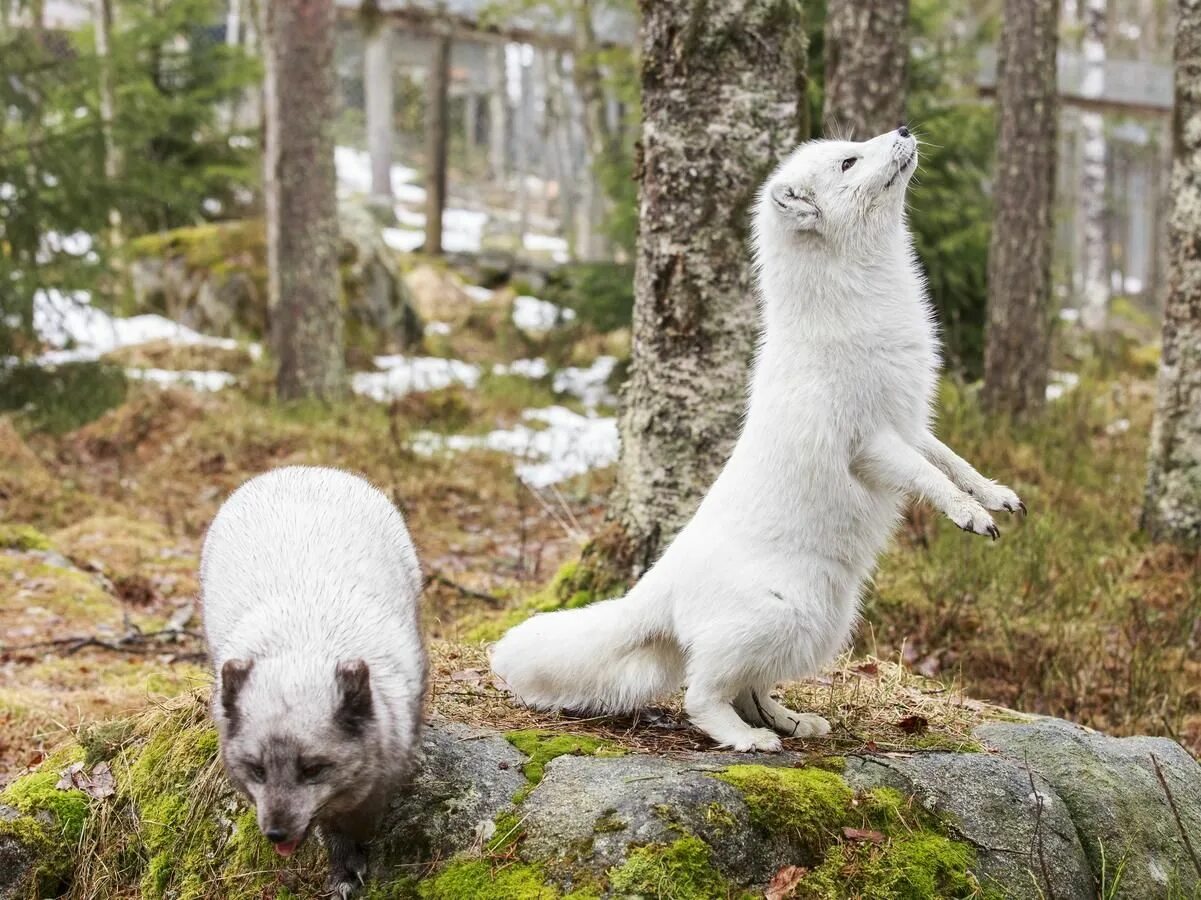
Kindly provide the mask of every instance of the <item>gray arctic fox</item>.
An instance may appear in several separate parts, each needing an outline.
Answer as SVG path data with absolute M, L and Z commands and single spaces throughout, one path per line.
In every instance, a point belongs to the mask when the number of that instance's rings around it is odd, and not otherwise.
M 290 466 L 255 477 L 238 489 L 220 509 L 206 536 L 200 561 L 204 624 L 216 677 L 212 706 L 224 766 L 233 783 L 255 803 L 259 828 L 281 856 L 290 856 L 312 831 L 317 829 L 330 854 L 329 890 L 347 898 L 365 878 L 368 842 L 393 792 L 410 774 L 418 751 L 427 662 L 419 627 L 420 573 L 415 551 L 402 517 L 385 496 L 361 478 L 334 469 Z

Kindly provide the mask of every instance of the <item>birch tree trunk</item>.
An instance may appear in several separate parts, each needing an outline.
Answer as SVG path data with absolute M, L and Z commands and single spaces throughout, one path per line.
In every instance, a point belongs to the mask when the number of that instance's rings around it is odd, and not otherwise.
M 391 27 L 386 20 L 371 22 L 365 41 L 364 68 L 365 112 L 368 148 L 371 170 L 371 203 L 390 209 L 395 202 L 391 178 L 394 138 L 394 102 Z
M 448 139 L 448 100 L 450 69 L 451 41 L 449 36 L 441 35 L 434 38 L 427 85 L 426 143 L 427 151 L 426 194 L 426 223 L 425 252 L 432 255 L 441 255 L 443 251 L 443 216 L 446 204 Z
M 618 486 L 611 512 L 618 534 L 614 556 L 628 562 L 636 573 L 648 566 L 691 515 L 725 461 L 739 430 L 758 319 L 746 243 L 750 210 L 761 182 L 798 139 L 805 44 L 800 4 L 794 0 L 729 0 L 719 5 L 702 0 L 641 0 L 643 136 L 631 375 L 624 392 Z
M 994 192 L 995 212 L 989 256 L 989 291 L 986 333 L 984 401 L 991 410 L 1021 415 L 1039 410 L 1044 404 L 1049 362 L 1051 270 L 1057 115 L 1056 53 L 1058 36 L 1057 4 L 1019 0 L 1005 0 L 1003 29 L 999 50 L 998 91 L 999 131 Z
M 1201 232 L 1201 0 L 1177 0 L 1174 139 L 1175 149 L 1171 188 L 1173 202 L 1169 228 L 1169 283 L 1163 330 L 1163 348 L 1155 422 L 1152 430 L 1148 481 L 1142 525 L 1155 538 L 1195 546 L 1201 543 L 1201 241 L 1198 237 Z
M 1106 325 L 1110 295 L 1106 217 L 1107 212 L 1106 193 L 1107 149 L 1103 114 L 1094 110 L 1084 110 L 1079 115 L 1081 150 L 1080 180 L 1078 185 L 1077 226 L 1081 237 L 1080 256 L 1082 265 L 1081 322 L 1086 329 L 1094 332 L 1103 330 Z M 1100 97 L 1104 91 L 1107 0 L 1085 0 L 1083 11 L 1084 36 L 1080 47 L 1085 67 L 1081 91 L 1085 97 Z
M 491 179 L 502 183 L 509 171 L 509 159 L 511 140 L 511 114 L 508 93 L 506 52 L 504 44 L 494 44 L 488 50 L 489 69 L 492 75 L 489 99 L 489 161 Z
M 265 69 L 265 167 L 264 188 L 268 237 L 269 298 L 273 346 L 278 358 L 277 391 L 281 400 L 316 398 L 327 402 L 339 399 L 345 391 L 343 332 L 337 252 L 338 235 L 333 127 L 335 104 L 334 42 L 335 38 L 335 8 L 332 0 L 268 0 L 262 4 Z
M 863 140 L 893 129 L 904 119 L 905 85 L 909 49 L 908 32 L 909 0 L 829 0 L 825 30 L 825 90 L 823 104 L 823 127 L 828 133 L 856 140 Z
M 584 186 L 577 233 L 577 251 L 583 260 L 607 260 L 611 254 L 604 227 L 608 212 L 608 200 L 601 185 L 597 169 L 609 159 L 612 148 L 612 136 L 607 117 L 603 78 L 599 63 L 600 48 L 594 29 L 591 0 L 575 0 L 573 7 L 574 39 L 573 76 L 582 112 L 581 120 L 588 157 L 588 177 Z
M 113 131 L 115 116 L 115 92 L 111 56 L 111 34 L 113 19 L 112 0 L 92 0 L 93 26 L 98 64 L 98 77 L 99 111 L 102 137 L 104 177 L 111 185 L 120 176 L 121 162 Z M 120 211 L 113 208 L 108 211 L 109 239 L 114 247 L 122 244 Z

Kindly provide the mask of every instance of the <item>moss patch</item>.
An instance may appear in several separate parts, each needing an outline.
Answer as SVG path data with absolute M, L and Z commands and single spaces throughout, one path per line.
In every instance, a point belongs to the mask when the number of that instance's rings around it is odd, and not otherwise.
M 40 770 L 18 779 L 0 794 L 0 804 L 14 808 L 20 815 L 12 820 L 0 820 L 0 838 L 12 838 L 27 849 L 33 862 L 28 878 L 30 896 L 57 896 L 73 869 L 76 852 L 88 816 L 90 801 L 87 795 L 76 789 L 60 790 L 57 786 L 62 771 L 80 756 L 75 750 L 56 755 L 45 762 Z
M 919 832 L 894 838 L 884 845 L 860 844 L 841 844 L 831 849 L 820 866 L 805 875 L 797 887 L 795 897 L 816 900 L 835 900 L 846 897 L 869 897 L 881 900 L 936 900 L 984 896 L 981 886 L 971 872 L 976 857 L 971 847 L 937 834 Z
M 726 877 L 713 866 L 710 849 L 701 839 L 688 835 L 668 845 L 654 844 L 640 847 L 631 852 L 625 863 L 609 871 L 610 884 L 617 895 L 632 895 L 660 900 L 710 900 L 732 896 L 735 892 Z
M 514 797 L 514 802 L 520 804 L 543 778 L 546 766 L 551 760 L 564 755 L 593 756 L 621 756 L 626 752 L 610 741 L 582 735 L 560 734 L 535 729 L 506 732 L 505 737 L 513 746 L 528 757 L 523 769 L 528 784 Z
M 436 875 L 418 885 L 418 895 L 425 900 L 464 900 L 469 897 L 475 900 L 558 900 L 562 895 L 556 888 L 545 883 L 544 873 L 539 866 L 517 863 L 494 865 L 486 860 L 465 858 L 451 862 Z
M 6 549 L 24 551 L 46 551 L 51 549 L 51 542 L 46 536 L 32 526 L 16 524 L 0 524 L 0 549 Z
M 754 765 L 736 765 L 715 776 L 740 790 L 749 809 L 752 822 L 767 831 L 788 834 L 797 839 L 805 846 L 817 850 L 831 841 L 845 820 L 854 793 L 840 775 L 820 769 L 806 768 L 796 769 Z

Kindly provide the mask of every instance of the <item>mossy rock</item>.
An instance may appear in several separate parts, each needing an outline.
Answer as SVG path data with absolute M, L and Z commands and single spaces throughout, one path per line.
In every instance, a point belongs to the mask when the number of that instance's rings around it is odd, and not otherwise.
M 851 753 L 840 759 L 793 752 L 764 757 L 716 751 L 661 756 L 635 752 L 615 755 L 621 739 L 542 730 L 505 733 L 440 722 L 427 729 L 424 766 L 394 803 L 374 848 L 366 898 L 546 898 L 556 900 L 633 896 L 688 900 L 761 896 L 774 876 L 786 875 L 796 898 L 872 897 L 887 900 L 954 898 L 1095 897 L 1103 873 L 1112 885 L 1117 869 L 1097 874 L 1083 845 L 1102 834 L 1079 799 L 1081 782 L 1103 793 L 1126 780 L 1118 805 L 1126 811 L 1136 790 L 1150 809 L 1158 801 L 1151 787 L 1122 766 L 1141 767 L 1144 750 L 1162 759 L 1182 823 L 1192 826 L 1199 813 L 1196 762 L 1167 752 L 1166 742 L 1133 743 L 1071 732 L 1067 723 L 988 726 L 980 738 L 1019 749 L 997 753 Z M 0 794 L 0 900 L 13 900 L 70 888 L 77 897 L 221 898 L 311 896 L 324 876 L 325 855 L 313 842 L 287 862 L 274 856 L 256 829 L 253 814 L 231 790 L 221 770 L 204 699 L 199 693 L 132 721 L 94 732 Z M 1169 814 L 1162 823 L 1127 818 L 1127 843 L 1142 855 L 1123 858 L 1123 871 L 1174 857 Z M 58 789 L 60 774 L 72 760 L 108 763 L 116 781 L 116 795 L 92 799 L 74 788 Z M 1145 882 L 1132 881 L 1129 896 L 1190 897 L 1195 888 L 1178 868 L 1156 893 L 1139 893 Z M 1072 742 L 1070 771 L 1063 740 Z

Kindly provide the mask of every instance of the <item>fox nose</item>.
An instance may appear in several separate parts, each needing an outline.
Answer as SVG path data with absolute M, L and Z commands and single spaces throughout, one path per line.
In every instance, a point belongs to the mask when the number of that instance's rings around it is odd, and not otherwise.
M 264 833 L 266 838 L 272 843 L 284 843 L 288 837 L 288 833 L 285 829 L 277 827 L 270 827 Z
M 910 137 L 910 132 L 906 125 L 902 123 L 900 123 L 897 129 L 898 134 L 903 138 Z

